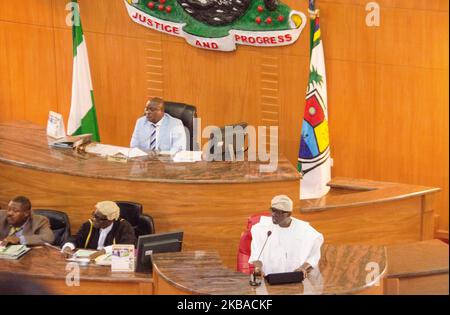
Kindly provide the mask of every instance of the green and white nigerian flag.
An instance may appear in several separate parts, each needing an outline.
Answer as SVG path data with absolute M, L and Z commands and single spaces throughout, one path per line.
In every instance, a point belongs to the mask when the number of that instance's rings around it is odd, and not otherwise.
M 96 112 L 94 102 L 94 98 L 87 49 L 79 16 L 75 16 L 72 28 L 73 44 L 73 52 L 74 58 L 73 65 L 72 92 L 70 113 L 68 121 L 68 135 L 77 135 L 91 133 L 93 141 L 99 142 L 100 138 L 98 128 Z M 74 14 L 78 14 L 78 6 L 77 1 L 72 1 L 74 5 Z

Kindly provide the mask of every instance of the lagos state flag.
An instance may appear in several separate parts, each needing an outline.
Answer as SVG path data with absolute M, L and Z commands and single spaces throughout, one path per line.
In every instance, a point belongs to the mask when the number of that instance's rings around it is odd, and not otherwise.
M 302 125 L 301 137 L 298 162 L 298 170 L 302 173 L 303 177 L 300 182 L 300 199 L 307 199 L 323 197 L 330 189 L 327 185 L 331 178 L 330 152 L 328 122 L 326 77 L 323 48 L 321 38 L 318 11 L 315 11 L 311 19 L 311 48 L 310 71 L 306 96 L 306 103 Z
M 77 135 L 91 133 L 93 141 L 100 142 L 94 99 L 89 63 L 86 44 L 79 15 L 74 18 L 74 22 L 72 27 L 73 47 L 73 53 L 74 57 L 73 64 L 72 90 L 71 105 L 68 123 L 68 135 Z M 79 14 L 77 1 L 72 1 L 74 10 L 73 13 L 75 15 Z

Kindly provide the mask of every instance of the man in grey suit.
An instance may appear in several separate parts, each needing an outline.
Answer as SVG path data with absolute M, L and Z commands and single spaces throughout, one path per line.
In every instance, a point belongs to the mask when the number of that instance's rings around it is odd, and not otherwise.
M 148 101 L 145 108 L 145 115 L 137 120 L 131 141 L 130 147 L 136 147 L 145 151 L 171 151 L 171 153 L 186 150 L 186 133 L 182 121 L 167 114 L 164 110 L 164 101 L 160 98 L 155 97 Z
M 26 245 L 42 245 L 45 243 L 52 243 L 54 240 L 54 235 L 50 227 L 49 220 L 43 216 L 33 214 L 31 210 L 31 203 L 27 197 L 19 196 L 10 201 L 8 205 L 8 210 L 0 210 L 0 245 L 4 246 L 21 244 Z

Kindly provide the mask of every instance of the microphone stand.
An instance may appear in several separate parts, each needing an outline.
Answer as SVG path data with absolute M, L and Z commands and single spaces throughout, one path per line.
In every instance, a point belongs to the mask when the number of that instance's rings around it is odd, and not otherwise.
M 251 278 L 249 282 L 250 286 L 256 287 L 261 285 L 262 280 L 257 276 L 256 272 L 254 272 L 251 274 Z
M 258 277 L 262 274 L 257 274 L 254 270 L 251 275 L 251 280 L 250 278 L 249 284 L 254 287 L 259 286 L 261 285 L 262 281 L 262 279 Z M 272 233 L 273 232 L 269 231 L 267 232 L 267 236 L 260 253 L 257 259 L 258 262 L 259 260 L 259 259 L 265 247 L 268 240 L 268 239 Z

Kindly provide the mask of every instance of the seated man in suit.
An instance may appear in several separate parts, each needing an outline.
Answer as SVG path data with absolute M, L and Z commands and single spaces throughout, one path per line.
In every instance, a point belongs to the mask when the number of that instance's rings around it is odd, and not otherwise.
M 92 218 L 83 224 L 75 236 L 70 239 L 70 241 L 63 245 L 62 250 L 63 254 L 71 254 L 75 248 L 82 248 L 100 250 L 110 253 L 112 244 L 135 244 L 136 239 L 133 227 L 132 227 L 128 221 L 119 218 L 120 214 L 120 209 L 114 201 L 103 201 L 96 204 L 95 209 L 92 215 Z
M 162 99 L 154 97 L 148 101 L 145 108 L 145 115 L 137 120 L 130 144 L 130 147 L 136 147 L 145 151 L 170 151 L 173 153 L 180 151 L 186 150 L 186 133 L 182 121 L 167 114 L 164 110 L 164 103 Z
M 292 201 L 287 195 L 278 195 L 273 198 L 271 204 L 272 217 L 261 217 L 260 222 L 254 225 L 251 230 L 252 236 L 250 263 L 254 264 L 256 274 L 264 273 L 265 274 L 299 271 L 303 272 L 305 278 L 312 269 L 318 266 L 321 255 L 321 246 L 324 240 L 322 234 L 318 232 L 306 222 L 290 217 L 294 206 Z
M 42 245 L 45 243 L 52 243 L 54 240 L 54 235 L 51 229 L 49 221 L 46 217 L 33 214 L 31 208 L 31 203 L 29 199 L 23 196 L 19 196 L 10 201 L 8 205 L 8 210 L 0 210 L 0 245 L 4 246 L 9 245 L 15 245 L 20 244 L 33 246 L 34 245 Z

